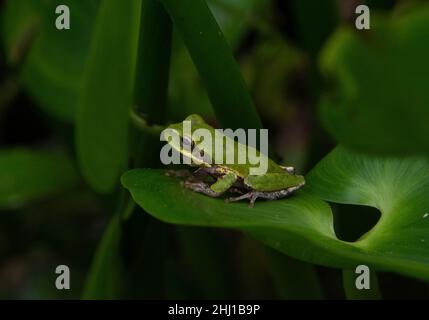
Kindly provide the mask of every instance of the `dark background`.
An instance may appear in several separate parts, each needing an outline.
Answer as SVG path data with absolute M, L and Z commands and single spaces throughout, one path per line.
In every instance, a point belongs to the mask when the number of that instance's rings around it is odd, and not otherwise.
M 260 20 L 270 28 L 262 34 L 258 23 L 246 23 L 233 48 L 265 126 L 269 129 L 277 157 L 293 164 L 302 172 L 306 172 L 337 144 L 318 123 L 316 106 L 319 92 L 329 84 L 322 81 L 317 69 L 317 54 L 338 23 L 354 24 L 354 9 L 359 1 L 337 1 L 338 18 L 323 17 L 318 8 L 323 1 L 314 1 L 315 7 L 309 12 L 313 17 L 313 41 L 308 42 L 294 12 L 293 0 L 271 1 L 271 10 L 252 12 L 255 21 Z M 124 225 L 125 235 L 121 241 L 121 253 L 127 269 L 122 298 L 287 298 L 291 297 L 310 298 L 315 297 L 306 292 L 290 293 L 280 287 L 272 273 L 273 263 L 296 266 L 297 273 L 302 270 L 299 262 L 271 251 L 256 241 L 238 232 L 166 225 L 141 212 L 137 212 Z M 21 208 L 1 209 L 0 214 L 0 297 L 26 299 L 67 298 L 79 298 L 97 246 L 108 220 L 113 199 L 96 194 L 82 181 L 74 190 L 41 200 Z M 25 56 L 20 62 L 12 64 L 7 61 L 5 44 L 4 40 L 0 57 L 0 149 L 21 146 L 66 148 L 73 155 L 73 125 L 46 111 L 21 75 L 25 64 Z M 379 218 L 378 210 L 350 206 L 334 205 L 336 233 L 343 240 L 355 240 L 373 226 Z M 428 284 L 396 275 L 380 273 L 379 278 L 385 298 L 428 298 Z M 323 297 L 330 299 L 344 299 L 340 270 L 316 266 L 320 278 Z M 167 115 L 167 121 L 178 121 L 195 109 L 201 95 L 205 95 L 200 80 L 190 80 L 191 96 L 187 102 L 189 109 L 179 113 L 171 108 Z M 207 237 L 217 261 L 212 274 L 198 275 L 198 263 L 203 263 L 205 248 L 198 248 L 197 237 Z M 72 288 L 68 291 L 55 290 L 55 266 L 65 264 L 70 267 Z M 391 10 L 399 1 L 386 0 L 382 1 L 367 1 L 372 9 L 381 12 Z M 173 70 L 184 70 L 192 79 L 195 72 L 188 58 L 173 63 Z M 217 125 L 213 113 L 208 106 L 202 114 L 212 124 Z M 170 106 L 178 102 L 173 80 L 169 101 Z M 227 284 L 226 290 L 217 285 L 218 281 Z M 5 0 L 0 2 L 3 20 Z M 180 50 L 175 50 L 172 56 L 179 55 Z M 284 63 L 288 59 L 293 62 Z

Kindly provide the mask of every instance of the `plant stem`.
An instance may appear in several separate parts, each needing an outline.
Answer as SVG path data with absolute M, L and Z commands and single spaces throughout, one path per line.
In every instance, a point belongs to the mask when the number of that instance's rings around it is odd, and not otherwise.
M 163 128 L 162 126 L 151 126 L 141 117 L 137 114 L 144 113 L 150 119 L 151 123 L 163 123 L 166 106 L 171 52 L 172 23 L 168 15 L 158 0 L 142 0 L 140 26 L 139 45 L 137 59 L 137 66 L 134 99 L 136 105 L 135 110 L 130 110 L 130 117 L 132 122 L 140 132 L 133 132 L 133 167 L 154 166 L 159 158 L 158 147 L 159 139 L 159 135 Z M 123 218 L 128 219 L 133 212 L 134 204 L 130 198 L 128 207 L 124 212 Z
M 153 126 L 148 125 L 145 120 L 138 115 L 138 113 L 145 113 L 152 123 L 161 123 L 163 122 L 167 98 L 167 94 L 170 63 L 172 24 L 170 19 L 160 2 L 156 0 L 142 0 L 141 19 L 135 90 L 135 99 L 136 111 L 131 111 L 131 120 L 143 134 L 137 132 L 134 141 L 134 151 L 133 158 L 135 167 L 147 166 L 151 166 L 155 164 L 155 151 L 161 129 L 161 127 Z M 156 140 L 154 135 L 157 135 Z
M 160 0 L 165 7 L 183 40 L 206 87 L 218 119 L 223 127 L 234 128 L 261 128 L 262 125 L 237 63 L 234 58 L 231 49 L 227 43 L 217 23 L 205 1 L 185 0 Z
M 164 116 L 167 97 L 168 80 L 170 63 L 172 24 L 170 19 L 159 1 L 155 0 L 142 0 L 140 33 L 137 68 L 135 88 L 135 100 L 138 111 L 147 114 L 152 123 L 162 123 Z
M 142 132 L 143 132 L 149 135 L 159 137 L 160 134 L 165 127 L 166 126 L 154 125 L 149 125 L 145 119 L 141 116 L 137 114 L 134 110 L 130 110 L 130 119 L 135 128 Z

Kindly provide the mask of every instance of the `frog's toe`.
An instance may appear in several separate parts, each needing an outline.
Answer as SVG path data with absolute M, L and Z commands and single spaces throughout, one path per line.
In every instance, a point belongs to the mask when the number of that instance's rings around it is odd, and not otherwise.
M 259 196 L 259 193 L 257 192 L 249 192 L 247 193 L 237 197 L 233 197 L 225 199 L 225 200 L 227 203 L 240 201 L 245 199 L 249 199 L 250 200 L 249 205 L 250 208 L 253 208 L 256 200 Z

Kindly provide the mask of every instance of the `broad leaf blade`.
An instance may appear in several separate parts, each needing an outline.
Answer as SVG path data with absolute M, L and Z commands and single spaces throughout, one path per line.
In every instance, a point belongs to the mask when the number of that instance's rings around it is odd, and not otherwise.
M 221 199 L 215 199 L 193 192 L 182 187 L 177 179 L 165 176 L 163 170 L 138 169 L 127 172 L 122 178 L 122 183 L 131 193 L 136 202 L 149 213 L 166 222 L 178 224 L 234 228 L 248 232 L 268 245 L 301 260 L 341 268 L 353 268 L 359 264 L 366 264 L 378 270 L 394 271 L 429 281 L 429 257 L 428 253 L 429 215 L 425 217 L 425 211 L 429 206 L 429 200 L 426 196 L 429 191 L 429 168 L 427 162 L 421 159 L 385 159 L 354 154 L 342 148 L 337 148 L 308 175 L 308 187 L 289 198 L 268 202 L 258 201 L 254 208 L 248 208 L 247 203 L 226 203 Z M 319 196 L 331 201 L 376 206 L 384 213 L 382 219 L 362 240 L 352 243 L 339 240 L 334 233 L 332 213 L 328 204 L 317 197 Z
M 243 202 L 237 203 L 226 203 L 221 199 L 216 199 L 195 193 L 181 186 L 179 180 L 165 176 L 164 170 L 144 169 L 136 169 L 123 174 L 122 183 L 131 193 L 136 202 L 149 213 L 161 220 L 170 223 L 187 225 L 234 228 L 248 231 L 272 246 L 283 251 L 294 251 L 303 258 L 302 254 L 312 261 L 317 260 L 317 250 L 310 250 L 306 252 L 298 248 L 304 243 L 314 249 L 320 245 L 327 244 L 326 239 L 336 239 L 332 226 L 332 215 L 328 205 L 314 196 L 302 192 L 286 200 L 266 202 L 258 202 L 254 208 L 249 208 L 247 203 Z M 286 240 L 284 235 L 293 234 L 294 236 Z
M 6 150 L 0 151 L 0 208 L 12 208 L 21 207 L 27 204 L 59 193 L 71 188 L 77 184 L 78 180 L 78 176 L 74 167 L 68 157 L 63 154 L 44 151 L 37 151 L 26 149 L 17 149 L 13 150 Z
M 427 160 L 422 158 L 395 158 L 371 157 L 349 151 L 339 146 L 315 167 L 308 177 L 311 191 L 328 201 L 371 206 L 380 210 L 382 214 L 381 218 L 374 228 L 353 245 L 363 249 L 380 261 L 388 265 L 403 264 L 404 270 L 414 264 L 427 279 L 429 271 L 429 198 L 429 164 Z
M 111 192 L 115 186 L 120 173 L 125 167 L 128 155 L 127 148 L 129 110 L 133 102 L 134 72 L 136 60 L 140 11 L 140 2 L 129 0 L 125 1 L 105 0 L 100 6 L 85 75 L 81 99 L 78 108 L 76 127 L 76 137 L 79 160 L 84 177 L 94 189 L 101 193 Z

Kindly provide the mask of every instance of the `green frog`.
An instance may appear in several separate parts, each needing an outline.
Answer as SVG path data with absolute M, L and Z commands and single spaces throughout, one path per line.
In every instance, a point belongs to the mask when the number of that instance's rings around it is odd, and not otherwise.
M 169 146 L 180 153 L 190 166 L 198 167 L 197 171 L 184 175 L 189 177 L 183 183 L 185 187 L 211 197 L 219 197 L 226 193 L 233 194 L 238 194 L 238 196 L 227 198 L 227 202 L 249 199 L 252 208 L 257 198 L 272 200 L 284 198 L 305 185 L 305 180 L 303 176 L 295 174 L 295 169 L 291 167 L 280 166 L 251 146 L 244 146 L 232 138 L 222 134 L 209 125 L 199 115 L 191 115 L 182 122 L 168 126 L 167 129 L 178 135 L 178 139 L 165 139 Z M 231 154 L 235 155 L 235 160 L 237 160 L 239 150 L 244 147 L 251 155 L 250 150 L 261 161 L 266 161 L 266 170 L 261 174 L 255 174 L 255 162 L 247 158 L 244 162 L 234 161 L 228 163 L 227 159 Z M 210 134 L 213 140 L 203 142 L 200 135 L 194 135 L 203 129 Z M 212 161 L 216 158 L 216 148 L 219 144 L 222 148 L 221 161 Z M 190 131 L 184 130 L 185 120 L 192 125 Z M 167 175 L 183 175 L 183 171 L 173 173 L 168 170 Z

